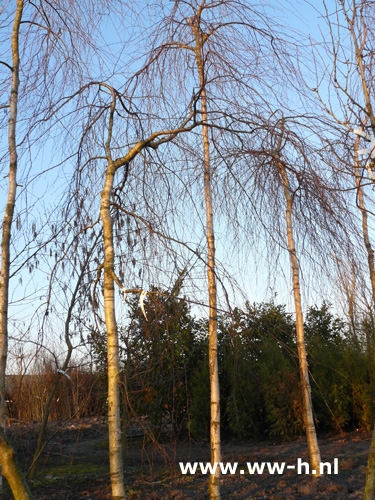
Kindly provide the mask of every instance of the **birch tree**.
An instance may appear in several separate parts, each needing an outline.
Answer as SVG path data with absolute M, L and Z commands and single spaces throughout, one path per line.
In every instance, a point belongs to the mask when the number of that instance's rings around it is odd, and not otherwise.
M 31 493 L 20 471 L 15 462 L 13 450 L 7 442 L 5 436 L 6 417 L 5 412 L 5 380 L 8 349 L 8 310 L 11 232 L 17 191 L 17 143 L 16 132 L 18 100 L 20 61 L 19 36 L 24 4 L 24 0 L 18 0 L 13 26 L 11 47 L 12 55 L 12 66 L 3 63 L 12 74 L 11 88 L 9 104 L 9 116 L 8 139 L 10 162 L 8 176 L 9 185 L 8 192 L 8 198 L 2 226 L 1 257 L 0 307 L 0 431 L 0 460 L 2 473 L 10 485 L 15 498 L 22 500 L 31 498 Z
M 176 127 L 149 133 L 142 129 L 136 132 L 144 134 L 144 138 L 136 140 L 134 145 L 131 140 L 120 148 L 127 151 L 123 156 L 118 154 L 122 123 L 121 114 L 125 109 L 130 122 L 138 123 L 139 115 L 124 104 L 128 97 L 106 83 L 102 82 L 98 83 L 93 82 L 89 87 L 98 87 L 103 97 L 110 96 L 110 102 L 103 101 L 103 106 L 99 106 L 97 116 L 89 116 L 95 125 L 106 123 L 107 127 L 107 135 L 103 145 L 105 156 L 100 157 L 101 162 L 105 158 L 106 162 L 104 170 L 104 184 L 101 192 L 100 215 L 103 231 L 104 260 L 98 269 L 97 283 L 103 273 L 104 314 L 107 338 L 108 401 L 109 456 L 112 498 L 119 500 L 125 498 L 121 441 L 120 402 L 119 382 L 120 378 L 118 329 L 115 308 L 115 285 L 119 287 L 125 294 L 134 290 L 129 290 L 123 284 L 116 269 L 116 259 L 114 241 L 114 223 L 113 206 L 120 207 L 113 200 L 117 187 L 116 175 L 121 169 L 123 173 L 123 180 L 119 182 L 122 190 L 127 181 L 132 164 L 139 155 L 144 155 L 148 150 L 155 151 L 162 145 L 171 141 L 179 135 L 193 129 L 200 122 L 195 122 L 195 112 L 191 102 L 188 107 L 185 118 L 179 121 Z M 84 164 L 97 163 L 98 157 L 93 157 Z M 103 118 L 103 107 L 108 113 L 107 117 Z M 87 132 L 92 134 L 92 127 L 88 127 Z M 96 293 L 94 288 L 93 293 L 95 302 Z M 101 129 L 96 132 L 101 135 Z
M 8 154 L 10 167 L 7 177 L 9 183 L 8 196 L 2 228 L 0 303 L 0 349 L 0 389 L 1 425 L 4 431 L 5 421 L 4 389 L 8 342 L 9 279 L 13 277 L 36 256 L 41 249 L 45 249 L 53 238 L 48 241 L 43 241 L 35 251 L 36 227 L 31 227 L 32 238 L 24 241 L 21 247 L 19 239 L 20 232 L 12 233 L 12 225 L 17 208 L 15 204 L 16 196 L 21 204 L 33 181 L 39 180 L 42 174 L 38 171 L 30 175 L 35 158 L 53 135 L 54 125 L 60 125 L 70 114 L 70 109 L 64 117 L 60 110 L 71 100 L 65 96 L 82 84 L 82 79 L 88 67 L 85 60 L 86 56 L 90 57 L 95 51 L 94 37 L 90 36 L 96 28 L 86 20 L 95 18 L 99 23 L 104 13 L 93 15 L 99 3 L 83 2 L 74 5 L 71 1 L 54 3 L 44 2 L 39 6 L 19 0 L 4 7 L 2 25 L 2 45 L 1 65 L 11 75 L 1 80 L 3 96 L 10 87 L 9 105 L 5 105 L 4 110 L 9 108 L 8 137 Z M 4 467 L 4 474 L 14 471 L 7 462 L 12 461 L 12 454 L 9 450 Z M 11 59 L 4 49 L 7 36 L 11 36 Z M 19 169 L 20 159 L 25 154 L 29 155 L 27 165 Z M 13 8 L 14 16 L 12 35 L 8 33 L 9 16 L 13 16 Z M 10 256 L 11 243 L 16 250 L 16 255 Z M 14 479 L 9 478 L 13 490 L 15 486 Z M 1 120 L 1 125 L 4 130 L 6 118 Z M 64 151 L 61 164 L 67 160 Z M 57 141 L 55 141 L 55 156 L 57 156 Z M 31 256 L 25 256 L 31 249 L 33 248 Z M 19 208 L 18 219 L 18 223 L 21 218 Z M 44 170 L 54 170 L 55 166 Z M 21 191 L 17 189 L 22 182 Z M 30 215 L 26 209 L 26 218 Z M 28 208 L 27 201 L 23 204 Z
M 321 160 L 321 143 L 308 140 L 311 123 L 304 116 L 290 113 L 288 117 L 275 122 L 274 118 L 280 111 L 273 111 L 271 104 L 267 112 L 267 105 L 257 118 L 258 126 L 253 135 L 235 139 L 225 158 L 229 178 L 226 185 L 232 185 L 232 195 L 250 220 L 242 229 L 250 231 L 251 226 L 256 239 L 262 234 L 267 246 L 269 266 L 276 265 L 276 272 L 286 267 L 281 259 L 284 249 L 288 251 L 296 320 L 296 339 L 300 372 L 301 391 L 303 398 L 303 414 L 312 470 L 316 471 L 315 476 L 319 475 L 320 454 L 316 434 L 313 412 L 303 325 L 301 276 L 301 265 L 304 270 L 306 284 L 307 276 L 317 285 L 328 279 L 330 271 L 334 268 L 335 262 L 331 255 L 343 256 L 350 245 L 354 227 L 350 205 L 337 189 L 336 178 L 332 178 L 331 171 Z M 246 99 L 244 105 L 244 116 L 246 105 Z M 289 105 L 286 101 L 284 109 Z
M 204 194 L 206 210 L 207 265 L 209 305 L 209 360 L 210 382 L 210 409 L 211 413 L 210 428 L 211 456 L 211 464 L 217 464 L 221 462 L 220 419 L 220 395 L 218 361 L 217 297 L 215 254 L 215 243 L 213 215 L 212 188 L 211 190 L 212 177 L 210 157 L 210 148 L 207 124 L 208 120 L 206 87 L 207 75 L 205 69 L 204 54 L 203 47 L 205 36 L 201 29 L 201 17 L 205 2 L 204 0 L 195 14 L 190 20 L 195 39 L 194 53 L 199 77 L 202 126 L 202 133 L 204 157 Z M 215 500 L 220 498 L 219 479 L 220 470 L 217 466 L 215 473 L 210 475 L 209 490 L 210 499 Z
M 321 460 L 313 413 L 307 358 L 306 346 L 304 332 L 304 325 L 301 296 L 299 263 L 297 256 L 294 235 L 292 215 L 293 205 L 293 192 L 291 191 L 286 166 L 281 159 L 280 154 L 283 138 L 284 124 L 282 121 L 281 133 L 276 154 L 276 160 L 282 182 L 284 192 L 286 208 L 286 218 L 287 241 L 292 272 L 293 290 L 296 318 L 296 328 L 298 353 L 302 391 L 304 420 L 310 459 L 313 472 L 316 476 L 320 476 L 320 464 Z
M 223 162 L 217 153 L 214 162 L 211 155 L 217 149 L 224 150 L 219 144 L 224 134 L 230 143 L 232 135 L 240 132 L 252 134 L 248 128 L 249 122 L 236 112 L 236 108 L 233 103 L 239 101 L 246 88 L 255 98 L 254 109 L 258 103 L 257 97 L 262 84 L 270 91 L 270 82 L 262 83 L 261 71 L 270 65 L 271 54 L 276 55 L 278 44 L 282 45 L 281 39 L 276 35 L 273 27 L 262 11 L 252 7 L 235 2 L 226 2 L 218 3 L 204 0 L 184 5 L 176 3 L 165 20 L 156 31 L 151 57 L 159 58 L 158 68 L 164 68 L 163 61 L 168 57 L 173 57 L 174 64 L 184 68 L 188 60 L 188 67 L 194 67 L 193 79 L 197 82 L 200 108 L 198 110 L 202 120 L 202 160 L 197 156 L 197 148 L 201 147 L 199 140 L 195 138 L 194 144 L 188 142 L 190 137 L 183 136 L 179 141 L 180 151 L 189 151 L 196 164 L 198 171 L 203 163 L 203 186 L 205 205 L 205 218 L 204 229 L 207 247 L 207 257 L 206 269 L 208 282 L 209 312 L 209 360 L 211 396 L 211 464 L 217 463 L 221 461 L 220 438 L 220 397 L 217 356 L 217 318 L 218 296 L 217 288 L 218 274 L 215 253 L 215 240 L 214 225 L 215 209 L 219 204 L 219 200 L 215 202 L 213 194 L 213 185 L 218 192 L 218 186 L 225 182 L 218 174 L 218 164 Z M 220 470 L 216 467 L 216 472 L 210 476 L 209 487 L 210 498 L 220 498 L 219 478 Z M 182 80 L 179 84 L 184 90 L 186 85 Z
M 313 91 L 322 110 L 330 120 L 332 138 L 326 139 L 328 153 L 325 157 L 325 161 L 333 170 L 345 189 L 354 187 L 356 192 L 356 204 L 361 214 L 361 235 L 367 260 L 368 273 L 373 307 L 375 303 L 375 282 L 374 257 L 369 228 L 369 210 L 365 203 L 366 195 L 366 185 L 372 185 L 374 181 L 374 165 L 372 145 L 368 148 L 368 152 L 358 157 L 358 148 L 364 134 L 375 136 L 375 117 L 373 109 L 373 55 L 372 48 L 374 40 L 372 26 L 374 19 L 373 4 L 364 0 L 356 0 L 352 2 L 336 1 L 334 7 L 324 1 L 322 3 L 323 14 L 328 32 L 323 43 L 324 52 L 314 51 L 317 71 L 316 78 L 317 83 Z M 365 499 L 373 499 L 375 495 L 375 426 L 370 448 L 366 480 Z M 354 134 L 355 130 L 361 134 L 356 138 Z M 368 203 L 372 203 L 371 197 L 367 197 Z M 329 99 L 324 98 L 328 91 Z M 331 102 L 337 103 L 334 107 Z

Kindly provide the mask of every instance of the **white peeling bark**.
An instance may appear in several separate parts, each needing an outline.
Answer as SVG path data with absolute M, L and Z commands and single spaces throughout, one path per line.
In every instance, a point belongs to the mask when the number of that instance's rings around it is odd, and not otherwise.
M 25 500 L 32 498 L 29 489 L 19 469 L 16 464 L 13 450 L 6 441 L 5 436 L 6 415 L 5 410 L 5 382 L 8 347 L 8 316 L 9 294 L 10 258 L 11 231 L 15 205 L 17 185 L 17 157 L 16 134 L 17 112 L 19 84 L 19 69 L 20 65 L 19 48 L 19 33 L 23 10 L 23 0 L 17 0 L 17 4 L 12 34 L 12 57 L 13 61 L 10 103 L 10 113 L 8 133 L 8 138 L 10 161 L 8 179 L 9 183 L 8 196 L 2 228 L 0 286 L 0 413 L 0 462 L 4 476 L 6 477 L 16 499 Z M 1 479 L 0 488 L 3 488 Z
M 296 253 L 293 231 L 292 212 L 293 201 L 290 191 L 287 173 L 284 164 L 279 161 L 278 165 L 283 184 L 286 203 L 286 213 L 287 235 L 288 246 L 293 278 L 293 289 L 296 317 L 296 327 L 300 377 L 302 389 L 303 403 L 303 412 L 309 453 L 312 470 L 316 471 L 315 477 L 320 476 L 320 452 L 318 443 L 313 415 L 311 392 L 308 369 L 307 356 L 304 335 L 303 317 L 301 301 L 301 297 L 299 277 L 299 265 Z
M 210 404 L 211 412 L 210 431 L 211 453 L 211 464 L 218 464 L 221 460 L 220 417 L 220 397 L 218 363 L 217 348 L 217 290 L 215 274 L 215 248 L 212 199 L 211 184 L 211 168 L 208 131 L 207 122 L 207 102 L 205 86 L 205 74 L 202 56 L 202 37 L 199 27 L 199 20 L 197 19 L 195 23 L 192 19 L 192 27 L 196 38 L 195 52 L 196 62 L 199 75 L 201 92 L 200 98 L 202 113 L 202 129 L 204 160 L 204 192 L 206 211 L 206 234 L 208 251 L 207 260 L 207 267 L 209 302 L 209 361 L 210 383 Z M 220 468 L 217 466 L 215 473 L 210 475 L 209 486 L 209 492 L 210 500 L 216 500 L 220 499 Z
M 116 170 L 110 162 L 107 169 L 104 187 L 101 196 L 101 208 L 100 212 L 103 225 L 103 234 L 105 250 L 104 271 L 104 308 L 107 333 L 108 390 L 108 412 L 109 446 L 110 473 L 112 493 L 112 500 L 125 500 L 125 495 L 121 441 L 120 397 L 119 384 L 119 363 L 118 340 L 117 324 L 115 314 L 115 295 L 113 274 L 114 262 L 113 231 L 113 224 L 110 212 L 110 201 L 113 187 L 114 177 Z
M 373 305 L 375 305 L 375 274 L 374 253 L 370 238 L 368 224 L 368 215 L 364 203 L 364 198 L 362 184 L 361 186 L 362 177 L 359 170 L 358 159 L 358 153 L 359 137 L 356 139 L 355 148 L 354 171 L 358 197 L 358 205 L 361 212 L 362 220 L 362 234 L 367 254 L 369 271 L 372 290 Z M 370 445 L 366 475 L 366 480 L 364 496 L 364 500 L 374 500 L 375 496 L 375 426 L 374 424 Z

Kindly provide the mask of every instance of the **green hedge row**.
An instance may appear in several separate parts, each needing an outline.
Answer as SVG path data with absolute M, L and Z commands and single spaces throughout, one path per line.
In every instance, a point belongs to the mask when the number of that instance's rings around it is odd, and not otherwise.
M 121 332 L 121 346 L 124 408 L 128 421 L 139 419 L 155 433 L 170 431 L 176 436 L 190 435 L 196 439 L 208 438 L 210 409 L 208 354 L 208 322 L 194 318 L 186 302 L 153 294 L 144 301 L 148 322 L 140 311 L 137 298 L 131 302 L 129 316 Z M 272 437 L 290 439 L 302 433 L 304 429 L 294 320 L 284 307 L 271 302 L 249 305 L 219 319 L 219 358 L 221 401 L 222 433 L 223 437 L 252 438 Z M 311 307 L 305 317 L 305 330 L 315 417 L 318 431 L 333 431 L 372 427 L 374 416 L 374 330 L 372 321 L 365 319 L 353 330 L 340 319 L 335 317 L 326 303 L 318 307 Z M 102 336 L 93 334 L 92 343 L 98 366 L 105 375 L 105 349 Z

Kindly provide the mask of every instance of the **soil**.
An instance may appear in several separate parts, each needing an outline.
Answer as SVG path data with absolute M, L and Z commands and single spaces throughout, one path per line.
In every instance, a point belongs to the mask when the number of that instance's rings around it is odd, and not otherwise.
M 298 474 L 296 470 L 288 470 L 282 474 L 249 474 L 246 467 L 247 462 L 284 462 L 288 465 L 296 465 L 298 457 L 308 463 L 307 446 L 303 438 L 289 443 L 234 441 L 224 442 L 222 448 L 223 462 L 238 462 L 238 473 L 222 475 L 221 484 L 222 499 L 247 500 L 254 499 L 283 500 L 304 499 L 308 500 L 325 499 L 358 499 L 363 498 L 370 434 L 362 431 L 336 436 L 319 436 L 322 461 L 333 463 L 334 458 L 338 458 L 338 474 L 324 475 L 318 478 L 312 475 Z M 51 424 L 49 431 L 49 441 L 39 462 L 37 475 L 32 483 L 33 497 L 37 500 L 102 500 L 111 498 L 108 463 L 108 438 L 106 424 L 103 420 L 96 418 L 70 422 L 60 429 Z M 198 443 L 190 441 L 158 444 L 147 441 L 142 436 L 127 438 L 124 448 L 127 500 L 207 500 L 208 475 L 182 475 L 178 463 L 189 461 L 205 462 L 209 460 L 210 450 L 208 441 Z M 10 425 L 7 435 L 16 449 L 22 468 L 27 469 L 39 427 L 38 423 L 23 425 Z M 3 499 L 12 500 L 12 494 L 5 488 Z

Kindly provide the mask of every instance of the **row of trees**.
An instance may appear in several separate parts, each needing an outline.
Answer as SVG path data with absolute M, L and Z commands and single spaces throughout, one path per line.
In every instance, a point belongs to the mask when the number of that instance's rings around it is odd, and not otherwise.
M 370 315 L 375 301 L 374 263 L 369 218 L 371 214 L 372 151 L 362 163 L 358 158 L 359 139 L 355 145 L 353 129 L 375 133 L 375 120 L 372 109 L 372 34 L 373 4 L 369 1 L 322 3 L 327 39 L 307 49 L 303 35 L 280 27 L 264 9 L 255 8 L 251 2 L 223 1 L 162 2 L 148 6 L 141 12 L 133 12 L 120 0 L 108 2 L 30 2 L 21 0 L 3 7 L 4 46 L 10 47 L 0 58 L 6 73 L 1 83 L 6 101 L 2 129 L 8 131 L 9 143 L 2 148 L 9 189 L 3 224 L 0 299 L 0 394 L 3 431 L 5 427 L 5 375 L 9 335 L 9 278 L 19 279 L 18 296 L 26 322 L 14 321 L 11 332 L 18 342 L 36 342 L 37 349 L 48 348 L 48 334 L 59 329 L 66 345 L 64 355 L 56 358 L 56 378 L 46 402 L 41 433 L 35 456 L 40 455 L 51 402 L 63 373 L 68 369 L 73 350 L 84 343 L 93 330 L 107 339 L 109 453 L 113 499 L 125 499 L 121 448 L 120 387 L 128 387 L 121 382 L 118 316 L 124 314 L 119 302 L 115 308 L 116 288 L 123 298 L 130 294 L 160 296 L 168 300 L 179 295 L 182 276 L 190 299 L 209 305 L 207 359 L 201 361 L 209 370 L 211 461 L 220 462 L 220 374 L 220 355 L 218 313 L 221 309 L 234 313 L 235 293 L 228 294 L 231 272 L 226 261 L 217 259 L 216 246 L 233 256 L 238 250 L 252 256 L 257 247 L 268 256 L 268 266 L 277 273 L 279 259 L 285 249 L 289 257 L 296 318 L 296 341 L 285 344 L 298 358 L 303 419 L 313 468 L 319 470 L 320 455 L 315 430 L 307 358 L 300 274 L 326 286 L 332 278 L 347 297 L 353 332 L 361 298 Z M 16 470 L 3 432 L 0 444 L 0 462 L 16 498 L 30 498 L 29 488 Z M 34 182 L 65 191 L 61 199 L 46 192 L 35 202 Z M 370 499 L 375 485 L 375 432 L 366 493 Z M 210 477 L 210 499 L 220 499 L 219 475 Z M 234 356 L 242 363 L 248 358 L 229 336 Z M 150 282 L 168 288 L 169 292 L 150 291 Z M 33 310 L 23 307 L 28 296 L 34 297 Z M 207 274 L 207 294 L 202 293 L 203 272 Z M 132 346 L 131 326 L 123 335 Z M 130 348 L 141 356 L 141 342 Z M 214 217 L 220 229 L 219 239 L 214 229 Z M 42 297 L 42 307 L 34 305 L 36 297 Z M 110 23 L 112 27 L 110 38 L 104 39 Z M 26 271 L 33 277 L 25 286 Z M 46 289 L 41 279 L 49 275 Z M 261 354 L 251 361 L 261 363 Z
M 123 437 L 126 438 L 128 426 L 136 427 L 153 441 L 191 437 L 196 440 L 209 438 L 210 422 L 208 352 L 208 321 L 194 318 L 187 302 L 153 295 L 145 300 L 146 321 L 137 300 L 131 300 L 126 328 L 120 327 L 120 362 L 121 412 L 127 416 L 123 421 Z M 284 307 L 271 302 L 257 304 L 246 304 L 243 310 L 235 309 L 232 316 L 218 317 L 218 344 L 219 376 L 221 383 L 221 431 L 226 438 L 262 439 L 266 438 L 291 439 L 304 433 L 304 426 L 295 335 L 296 325 L 292 315 Z M 315 418 L 319 431 L 340 432 L 361 428 L 370 429 L 374 418 L 373 344 L 374 328 L 371 318 L 363 318 L 355 334 L 347 323 L 333 315 L 329 307 L 324 305 L 307 310 L 305 325 L 307 350 L 309 355 Z M 107 366 L 105 339 L 93 329 L 89 340 L 93 363 L 90 370 L 78 367 L 69 369 L 69 379 L 64 376 L 55 394 L 50 411 L 50 419 L 55 421 L 94 416 L 105 417 Z M 38 421 L 42 419 L 47 394 L 54 382 L 55 372 L 54 363 L 49 359 L 34 366 L 31 374 L 20 373 L 7 378 L 7 415 L 14 421 Z
M 145 301 L 146 321 L 136 300 L 131 301 L 127 328 L 122 330 L 120 337 L 121 378 L 128 420 L 135 421 L 141 416 L 146 418 L 146 430 L 157 438 L 162 433 L 171 433 L 174 438 L 185 437 L 188 432 L 194 439 L 208 438 L 210 426 L 210 392 L 208 362 L 208 321 L 194 318 L 187 303 L 154 295 Z M 221 428 L 226 437 L 259 439 L 269 436 L 288 440 L 304 432 L 303 406 L 299 380 L 297 345 L 295 336 L 296 324 L 291 314 L 286 312 L 285 307 L 271 303 L 247 304 L 243 310 L 235 309 L 232 316 L 218 317 L 218 361 L 221 386 Z M 375 388 L 372 381 L 373 363 L 373 325 L 369 318 L 364 317 L 355 334 L 345 322 L 334 316 L 327 304 L 311 307 L 306 314 L 305 326 L 307 350 L 309 355 L 315 418 L 319 430 L 339 432 L 360 427 L 370 429 L 374 418 L 373 396 Z M 95 362 L 101 376 L 106 376 L 106 359 L 103 338 L 92 332 L 92 342 Z

